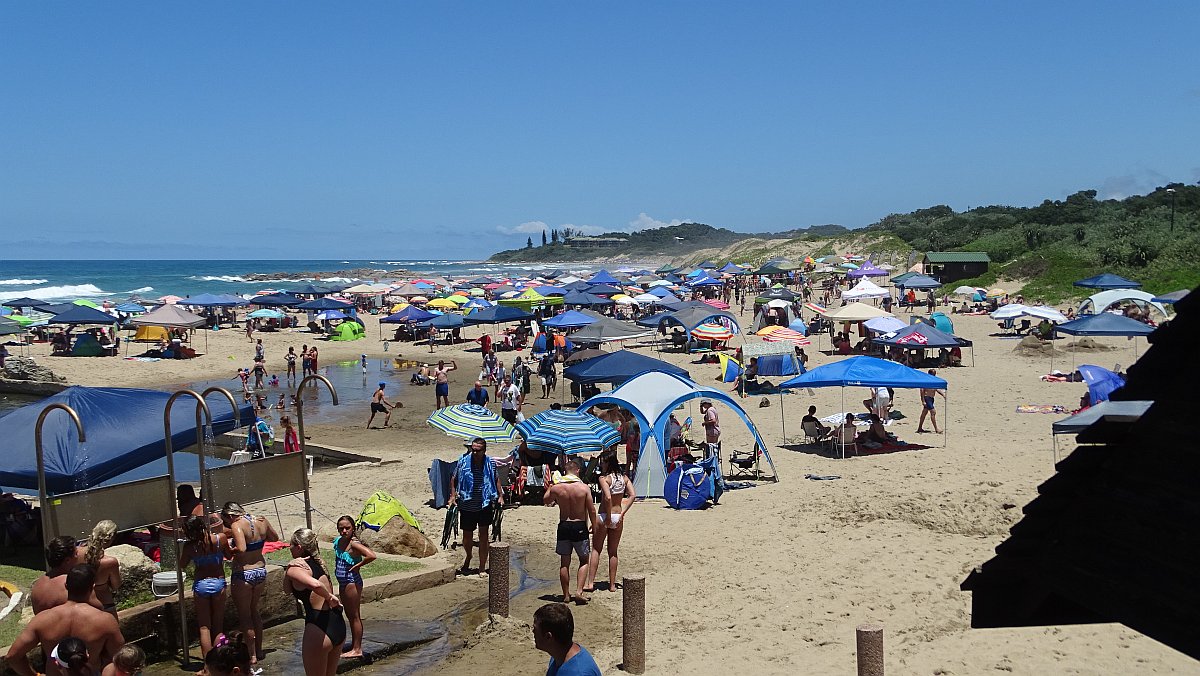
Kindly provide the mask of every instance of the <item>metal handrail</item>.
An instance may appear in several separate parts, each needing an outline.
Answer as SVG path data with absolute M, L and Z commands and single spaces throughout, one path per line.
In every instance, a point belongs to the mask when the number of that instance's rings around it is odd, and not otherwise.
M 75 425 L 78 433 L 78 440 L 81 444 L 87 440 L 82 423 L 77 412 L 71 407 L 62 403 L 53 403 L 46 406 L 39 415 L 35 427 L 35 445 L 38 476 L 39 503 L 41 514 L 41 520 L 43 539 L 48 543 L 50 530 L 49 525 L 50 509 L 44 469 L 43 428 L 44 421 L 52 410 L 62 410 L 69 414 Z

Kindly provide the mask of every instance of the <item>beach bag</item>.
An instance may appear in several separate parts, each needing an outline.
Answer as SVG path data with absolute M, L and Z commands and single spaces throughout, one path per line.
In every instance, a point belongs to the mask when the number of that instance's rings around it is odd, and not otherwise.
M 696 464 L 680 464 L 668 476 L 664 485 L 664 496 L 672 508 L 683 510 L 695 510 L 704 508 L 708 500 L 712 497 L 713 485 L 704 469 Z

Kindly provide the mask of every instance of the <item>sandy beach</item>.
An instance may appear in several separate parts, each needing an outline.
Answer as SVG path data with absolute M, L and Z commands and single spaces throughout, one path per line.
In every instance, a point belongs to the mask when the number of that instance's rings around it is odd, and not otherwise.
M 840 390 L 797 391 L 760 408 L 758 396 L 742 400 L 770 449 L 782 480 L 728 492 L 715 509 L 677 513 L 658 499 L 639 503 L 631 510 L 621 548 L 621 572 L 647 574 L 648 673 L 854 673 L 854 627 L 871 621 L 885 625 L 887 670 L 902 674 L 982 674 L 997 671 L 1026 674 L 1196 673 L 1194 660 L 1119 625 L 990 630 L 970 630 L 970 596 L 957 588 L 969 571 L 991 555 L 1041 483 L 1053 474 L 1050 425 L 1063 416 L 1015 413 L 1020 404 L 1053 404 L 1076 408 L 1083 384 L 1040 382 L 1051 363 L 1014 354 L 1015 340 L 991 336 L 997 325 L 987 317 L 953 316 L 957 334 L 975 341 L 974 365 L 938 371 L 948 382 L 949 420 L 939 419 L 948 436 L 915 433 L 920 410 L 916 391 L 897 391 L 896 408 L 908 417 L 890 428 L 903 440 L 930 448 L 840 460 L 823 457 L 807 446 L 783 445 L 783 412 L 789 437 L 800 434 L 800 418 L 811 403 L 822 417 L 842 410 Z M 401 386 L 398 399 L 406 405 L 396 411 L 389 429 L 364 429 L 368 411 L 362 399 L 346 402 L 345 411 L 306 426 L 311 439 L 385 458 L 387 464 L 320 471 L 312 479 L 313 506 L 323 515 L 358 514 L 362 500 L 374 489 L 385 489 L 405 502 L 436 540 L 445 514 L 425 505 L 431 494 L 426 472 L 433 458 L 454 459 L 462 444 L 424 425 L 433 405 L 433 388 Z M 34 346 L 29 354 L 74 384 L 148 387 L 233 378 L 237 367 L 249 364 L 254 350 L 242 332 L 210 332 L 206 355 L 187 361 L 136 362 L 115 358 L 50 358 L 47 346 Z M 513 603 L 514 622 L 481 631 L 464 650 L 426 673 L 538 674 L 547 662 L 522 624 L 554 587 L 520 595 Z M 397 342 L 384 351 L 375 317 L 367 317 L 366 340 L 344 343 L 318 342 L 323 365 L 360 358 L 456 359 L 461 369 L 451 375 L 451 401 L 459 402 L 479 371 L 478 345 L 440 346 L 432 356 L 426 347 Z M 592 604 L 575 608 L 578 641 L 590 648 L 605 673 L 616 673 L 620 660 L 620 595 L 603 591 L 606 573 L 600 573 Z M 531 574 L 556 580 L 557 564 L 552 554 L 556 510 L 526 505 L 506 512 L 503 529 L 510 544 L 528 550 Z M 286 347 L 313 343 L 311 333 L 263 333 L 269 367 L 282 373 Z M 725 453 L 749 449 L 750 435 L 731 412 L 721 411 Z M 1119 349 L 1075 358 L 1108 367 L 1134 361 L 1126 339 L 1101 339 Z M 688 368 L 697 382 L 719 386 L 715 364 L 689 364 L 693 356 L 654 354 Z M 479 580 L 463 579 L 438 592 L 439 603 L 487 593 Z M 284 532 L 301 524 L 297 505 L 282 513 Z M 865 389 L 845 391 L 846 410 L 859 410 Z M 809 368 L 835 361 L 812 347 Z M 545 409 L 549 400 L 529 399 L 526 416 Z M 805 474 L 841 476 L 837 480 L 807 481 Z M 406 384 L 408 372 L 397 372 L 387 381 Z M 333 526 L 318 517 L 321 532 L 331 535 Z M 373 607 L 364 608 L 368 634 Z M 480 336 L 479 328 L 468 328 L 465 338 Z

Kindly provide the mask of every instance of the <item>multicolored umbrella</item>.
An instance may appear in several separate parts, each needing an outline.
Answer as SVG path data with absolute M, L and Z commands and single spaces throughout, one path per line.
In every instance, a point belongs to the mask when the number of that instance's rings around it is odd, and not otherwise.
M 501 443 L 514 441 L 517 437 L 517 430 L 495 413 L 481 406 L 473 404 L 459 404 L 435 410 L 427 419 L 427 424 L 453 437 L 469 440 L 480 437 L 491 443 Z
M 706 299 L 703 301 L 704 303 L 721 310 L 727 310 L 731 307 L 729 304 L 721 300 L 713 298 L 714 299 Z
M 621 438 L 620 433 L 606 422 L 590 414 L 567 410 L 546 410 L 516 425 L 516 429 L 523 436 L 528 447 L 533 450 L 569 455 L 581 453 L 598 452 L 619 442 Z
M 827 312 L 826 308 L 815 303 L 804 303 L 803 307 L 807 309 L 817 313 L 823 315 Z
M 779 329 L 763 336 L 764 341 L 771 342 L 790 342 L 799 346 L 807 346 L 811 345 L 811 341 L 804 335 L 791 329 L 782 327 L 777 327 Z
M 733 335 L 732 331 L 724 326 L 716 323 L 702 323 L 691 331 L 691 335 L 697 340 L 716 341 L 725 341 L 730 339 Z

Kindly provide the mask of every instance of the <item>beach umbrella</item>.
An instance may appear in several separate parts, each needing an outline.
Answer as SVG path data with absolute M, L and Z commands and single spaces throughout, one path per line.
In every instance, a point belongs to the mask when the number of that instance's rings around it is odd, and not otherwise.
M 990 289 L 987 293 L 987 297 L 1000 297 L 1006 295 L 1007 291 L 1001 288 L 997 288 Z
M 891 333 L 905 328 L 908 324 L 894 317 L 878 317 L 868 320 L 864 324 L 869 330 L 881 333 Z
M 457 307 L 457 304 L 450 300 L 445 298 L 437 298 L 427 303 L 427 307 L 442 309 L 453 309 Z M 413 299 L 415 303 L 417 299 Z
M 517 430 L 497 414 L 484 407 L 473 404 L 457 404 L 434 411 L 427 419 L 427 424 L 453 437 L 469 440 L 479 437 L 484 439 L 489 443 L 505 443 L 514 441 L 517 437 Z
M 263 308 L 249 313 L 247 316 L 251 318 L 262 319 L 281 319 L 286 316 L 282 311 L 267 308 Z
M 814 303 L 810 302 L 804 304 L 803 307 L 818 314 L 823 315 L 827 313 L 827 309 L 821 305 Z
M 74 305 L 86 307 L 94 309 L 100 309 L 100 305 L 91 300 L 83 299 L 77 299 L 73 301 Z
M 343 320 L 347 318 L 347 315 L 338 310 L 326 310 L 318 313 L 315 316 L 318 321 Z
M 979 289 L 969 286 L 964 285 L 956 288 L 953 292 L 956 295 L 973 296 Z
M 429 298 L 424 296 L 417 296 L 410 298 L 410 302 L 414 304 L 422 304 L 430 302 Z
M 143 313 L 147 311 L 145 307 L 136 303 L 128 302 L 117 305 L 115 309 L 119 312 L 128 313 Z
M 1029 308 L 1023 304 L 1015 303 L 1010 303 L 999 308 L 990 314 L 991 318 L 996 319 L 1010 319 L 1026 315 Z
M 729 304 L 721 300 L 713 298 L 715 299 L 706 299 L 701 301 L 715 308 L 722 310 L 727 310 L 731 307 Z
M 778 330 L 772 332 L 762 337 L 765 342 L 789 342 L 799 346 L 807 346 L 811 345 L 811 341 L 804 334 L 788 328 L 782 327 L 776 327 Z
M 733 335 L 732 331 L 720 324 L 712 323 L 703 323 L 696 327 L 690 332 L 692 336 L 698 340 L 717 341 L 725 341 L 730 339 Z
M 621 441 L 620 433 L 606 422 L 590 414 L 577 411 L 561 410 L 546 410 L 517 424 L 517 430 L 525 440 L 527 446 L 532 450 L 569 455 L 573 454 L 598 452 Z

